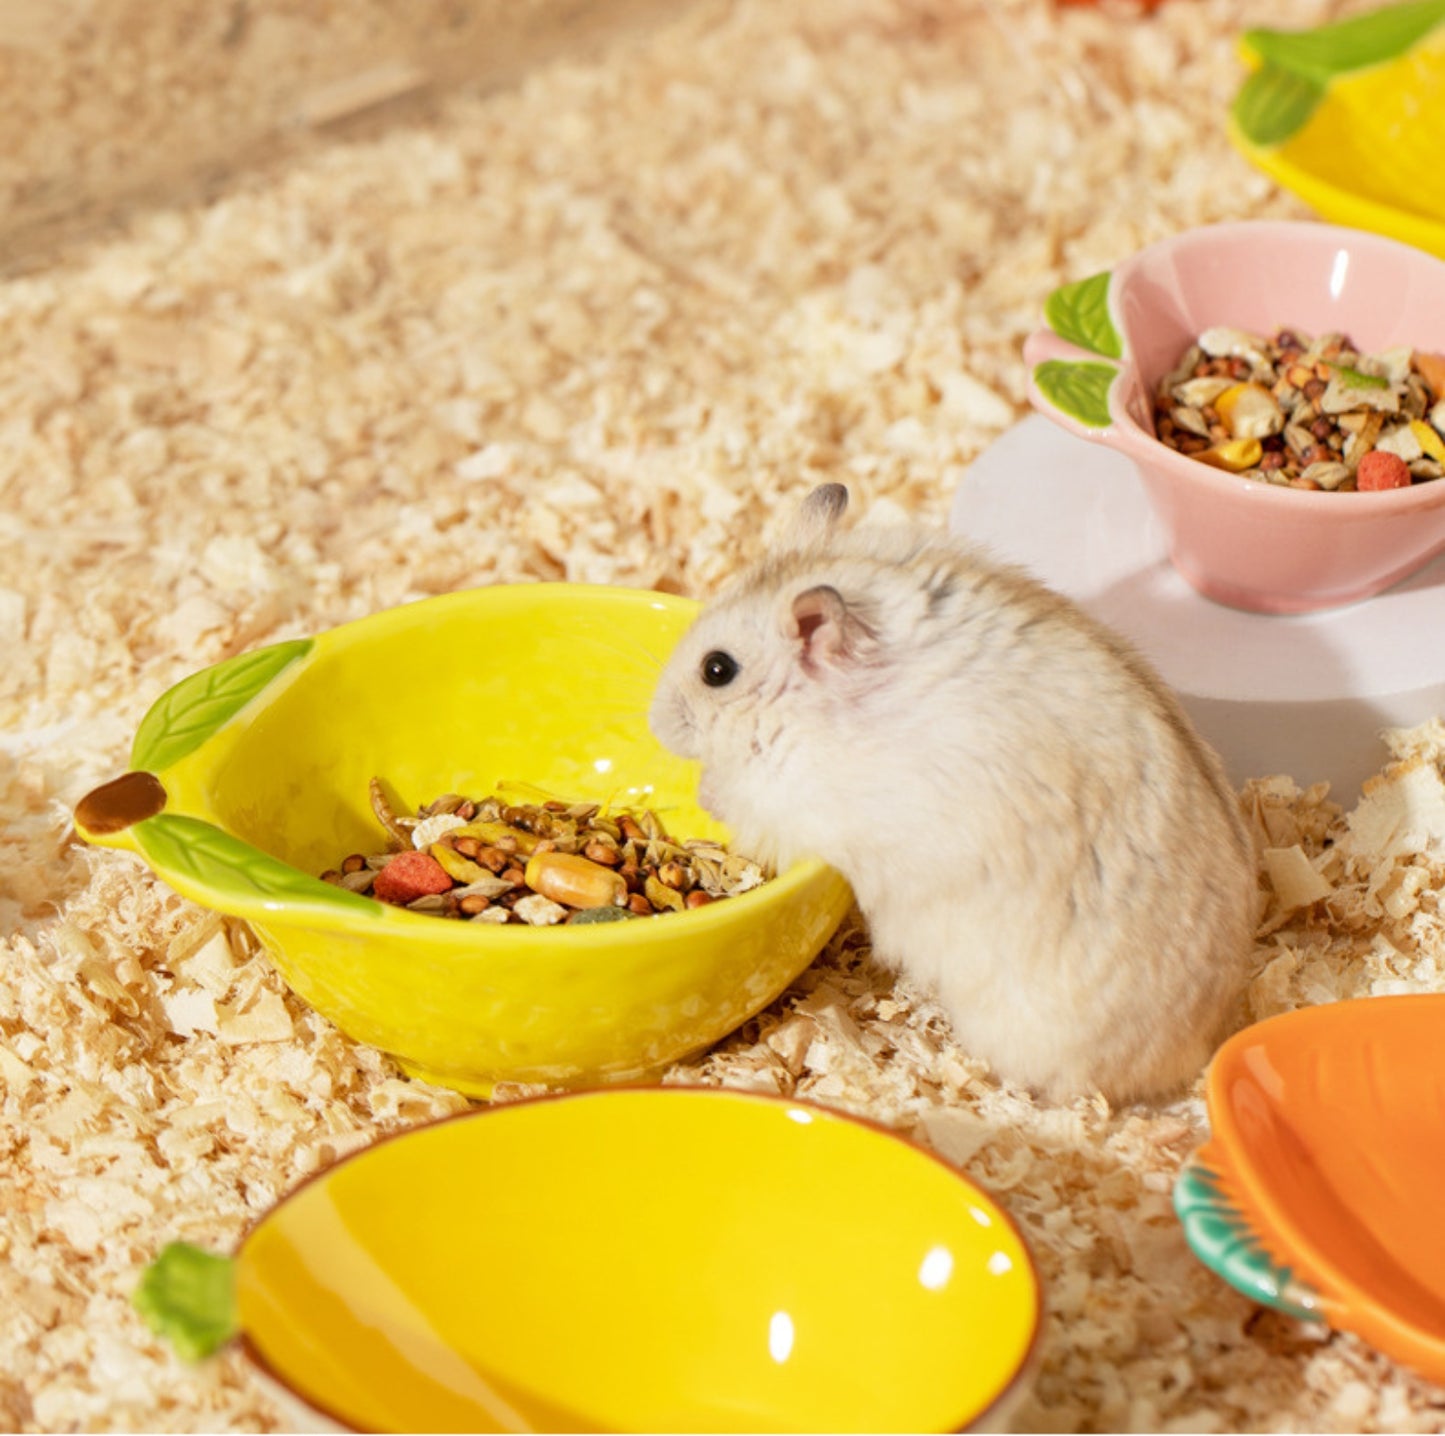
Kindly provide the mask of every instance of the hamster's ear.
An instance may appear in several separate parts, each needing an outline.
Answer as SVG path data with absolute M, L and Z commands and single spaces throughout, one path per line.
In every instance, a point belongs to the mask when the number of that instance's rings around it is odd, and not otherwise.
M 812 672 L 826 666 L 837 667 L 862 659 L 876 636 L 873 629 L 851 608 L 836 589 L 828 585 L 817 585 L 796 595 L 783 611 L 782 622 L 785 637 L 798 643 L 802 666 Z
M 785 537 L 785 546 L 796 549 L 802 549 L 821 543 L 832 530 L 847 508 L 849 496 L 845 486 L 836 482 L 817 486 L 806 496 L 791 523 Z

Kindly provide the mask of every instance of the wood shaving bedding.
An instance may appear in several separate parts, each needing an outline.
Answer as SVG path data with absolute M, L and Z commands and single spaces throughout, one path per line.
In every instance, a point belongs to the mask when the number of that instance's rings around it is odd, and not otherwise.
M 241 171 L 291 159 L 332 129 L 355 129 L 369 119 L 422 109 L 433 91 L 459 80 L 496 86 L 559 54 L 581 52 L 658 16 L 666 0 L 413 0 L 402 8 L 377 0 L 350 0 L 338 5 L 300 5 L 287 0 L 171 0 L 159 11 L 149 0 L 8 0 L 0 10 L 0 75 L 8 99 L 0 125 L 0 269 L 43 266 L 58 237 L 158 198 L 214 191 Z
M 1057 11 L 1044 0 L 835 0 L 827 5 L 708 0 L 634 46 L 535 72 L 510 93 L 451 95 L 428 120 L 325 146 L 235 183 L 209 202 L 150 210 L 0 286 L 0 631 L 10 651 L 0 689 L 0 1426 L 16 1430 L 279 1430 L 284 1418 L 229 1354 L 191 1369 L 151 1338 L 127 1303 L 137 1270 L 178 1236 L 222 1250 L 295 1183 L 375 1139 L 466 1106 L 344 1038 L 286 991 L 246 930 L 168 893 L 135 859 L 72 841 L 70 806 L 123 767 L 140 716 L 166 685 L 222 657 L 460 585 L 561 577 L 709 594 L 820 478 L 848 481 L 860 506 L 943 519 L 971 461 L 1024 411 L 1021 343 L 1054 285 L 1112 265 L 1140 244 L 1209 220 L 1307 213 L 1231 154 L 1219 121 L 1240 77 L 1232 40 L 1246 24 L 1308 25 L 1359 7 L 1298 0 L 1170 0 L 1146 21 L 1127 5 Z M 1169 1204 L 1173 1174 L 1206 1129 L 1199 1090 L 1158 1108 L 1036 1104 L 952 1044 L 938 1009 L 873 964 L 856 917 L 791 991 L 722 1045 L 665 1079 L 793 1093 L 881 1120 L 964 1166 L 1014 1213 L 1038 1257 L 1050 1304 L 1037 1375 L 1015 1425 L 1030 1430 L 1441 1430 L 1445 1395 L 1346 1336 L 1327 1337 L 1251 1305 L 1191 1258 Z M 1445 990 L 1439 889 L 1445 877 L 1445 726 L 1391 734 L 1378 777 L 1348 813 L 1308 774 L 1258 775 L 1242 795 L 1259 843 L 1264 916 L 1241 1020 L 1361 994 Z

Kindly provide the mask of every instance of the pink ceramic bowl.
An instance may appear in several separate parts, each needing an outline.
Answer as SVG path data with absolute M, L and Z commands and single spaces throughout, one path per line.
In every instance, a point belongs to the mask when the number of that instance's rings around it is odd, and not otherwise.
M 1364 232 L 1317 223 L 1260 221 L 1200 227 L 1147 247 L 1112 270 L 1054 291 L 1045 309 L 1048 327 L 1031 334 L 1025 345 L 1030 400 L 1037 409 L 1075 435 L 1113 447 L 1133 461 L 1164 531 L 1175 567 L 1196 590 L 1223 604 L 1264 613 L 1287 614 L 1330 608 L 1367 598 L 1419 569 L 1445 547 L 1445 478 L 1384 492 L 1311 492 L 1273 485 L 1223 472 L 1176 452 L 1153 437 L 1152 399 L 1156 385 L 1203 330 L 1221 324 L 1268 336 L 1283 326 L 1309 333 L 1344 332 L 1365 352 L 1401 347 L 1445 352 L 1445 262 L 1401 243 Z

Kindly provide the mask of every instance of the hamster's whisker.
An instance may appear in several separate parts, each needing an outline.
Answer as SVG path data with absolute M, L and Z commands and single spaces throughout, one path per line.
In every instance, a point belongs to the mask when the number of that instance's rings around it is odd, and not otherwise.
M 660 674 L 665 665 L 665 659 L 661 658 L 648 646 L 635 639 L 607 640 L 598 638 L 593 640 L 597 648 L 609 650 L 628 660 L 630 665 L 640 666 L 636 660 L 644 660 L 647 667 Z

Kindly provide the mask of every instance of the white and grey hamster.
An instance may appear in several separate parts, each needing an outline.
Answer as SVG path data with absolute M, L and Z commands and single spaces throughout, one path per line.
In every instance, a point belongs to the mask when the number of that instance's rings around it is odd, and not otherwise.
M 730 828 L 737 850 L 783 865 L 810 853 L 849 879 L 879 959 L 937 994 L 960 1044 L 1006 1078 L 1060 1099 L 1097 1090 L 1116 1103 L 1166 1094 L 1195 1077 L 1222 1036 L 1244 977 L 1257 902 L 1252 845 L 1224 770 L 1168 689 L 1137 652 L 1062 596 L 946 535 L 909 526 L 840 527 L 848 490 L 832 483 L 809 494 L 785 542 L 740 574 L 701 614 L 665 666 L 650 712 L 652 730 L 670 750 L 702 762 L 702 802 Z

